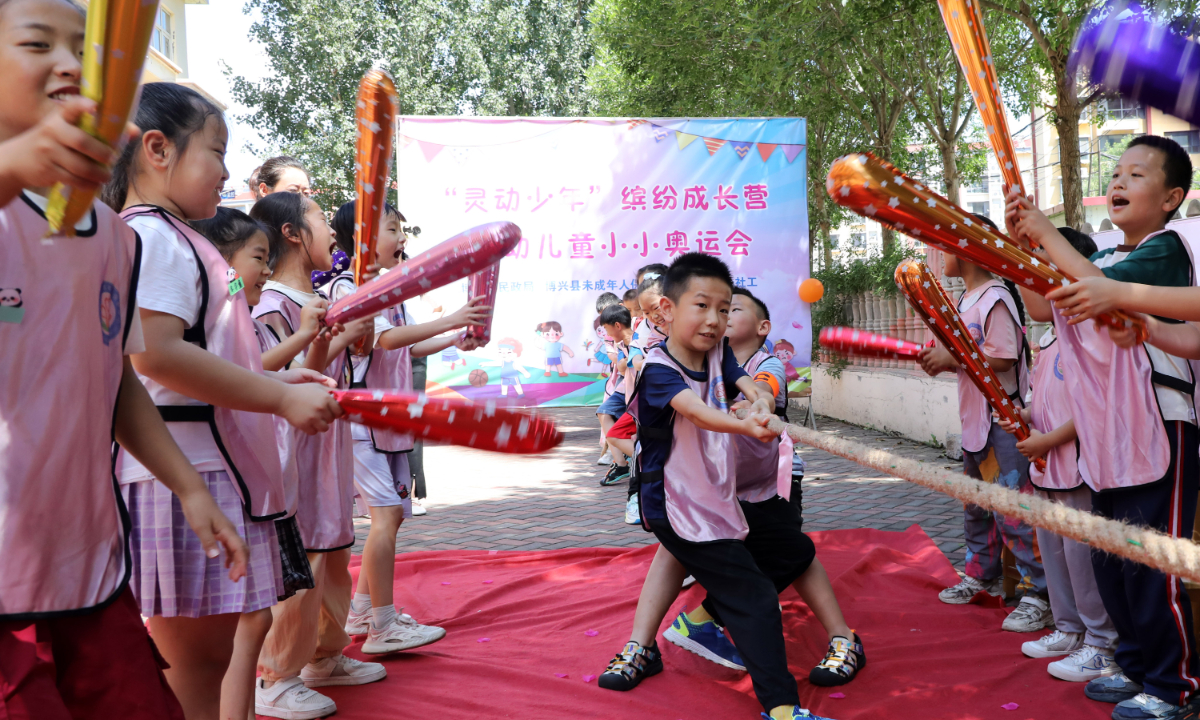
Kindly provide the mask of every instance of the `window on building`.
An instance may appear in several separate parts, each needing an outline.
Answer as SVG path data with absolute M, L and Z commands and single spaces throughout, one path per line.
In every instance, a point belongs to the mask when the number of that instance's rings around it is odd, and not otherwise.
M 150 43 L 151 47 L 169 59 L 174 60 L 175 56 L 175 38 L 173 26 L 173 15 L 165 9 L 160 7 L 158 10 Z
M 1105 103 L 1109 119 L 1145 118 L 1144 106 L 1134 101 L 1119 96 L 1106 99 Z
M 969 202 L 968 207 L 969 211 L 973 214 L 988 216 L 990 216 L 990 204 L 987 202 Z
M 1165 133 L 1166 137 L 1178 143 L 1188 152 L 1192 154 L 1200 153 L 1200 130 L 1188 130 L 1190 131 L 1170 132 Z
M 1113 147 L 1126 142 L 1132 138 L 1132 134 L 1125 133 L 1123 134 L 1107 134 L 1099 136 L 1099 142 L 1100 152 L 1108 154 Z
M 851 243 L 851 247 L 856 250 L 865 250 L 867 245 L 866 240 L 866 233 L 851 233 L 850 237 Z
M 964 190 L 969 193 L 987 193 L 989 190 L 989 177 L 985 174 L 978 179 L 967 185 Z

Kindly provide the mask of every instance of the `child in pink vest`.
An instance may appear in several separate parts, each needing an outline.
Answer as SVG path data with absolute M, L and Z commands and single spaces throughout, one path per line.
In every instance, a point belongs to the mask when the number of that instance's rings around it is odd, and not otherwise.
M 155 483 L 153 472 L 124 452 L 115 461 L 132 522 L 132 556 L 136 571 L 135 594 L 171 667 L 166 674 L 188 714 L 206 715 L 218 712 L 220 689 L 240 615 L 272 606 L 283 588 L 274 520 L 287 512 L 272 414 L 278 414 L 306 432 L 323 432 L 341 411 L 313 373 L 297 372 L 280 378 L 305 383 L 295 386 L 265 376 L 243 289 L 221 253 L 186 221 L 214 216 L 226 173 L 221 158 L 228 138 L 221 112 L 196 92 L 176 84 L 152 83 L 144 85 L 135 121 L 143 134 L 126 146 L 102 195 L 143 238 L 138 299 L 147 349 L 132 360 L 177 442 L 250 546 L 250 564 L 245 581 L 232 584 L 184 526 L 178 502 Z
M 247 547 L 172 438 L 128 360 L 145 346 L 137 302 L 142 241 L 109 207 L 96 202 L 75 227 L 76 237 L 48 236 L 46 210 L 51 187 L 62 182 L 75 191 L 94 191 L 108 176 L 113 150 L 74 126 L 85 112 L 95 112 L 95 102 L 79 97 L 84 16 L 77 6 L 56 0 L 10 2 L 0 9 L 0 34 L 11 40 L 0 46 L 0 92 L 7 101 L 0 108 L 0 295 L 0 363 L 6 370 L 0 398 L 0 558 L 0 715 L 25 720 L 183 718 L 183 710 L 167 683 L 129 583 L 133 569 L 126 540 L 130 521 L 112 471 L 112 440 L 152 470 L 161 483 L 176 494 L 183 521 L 180 531 L 196 536 L 203 551 L 233 583 L 246 574 Z
M 1156 136 L 1135 137 L 1116 164 L 1107 192 L 1108 214 L 1125 235 L 1123 244 L 1087 258 L 1078 253 L 1030 201 L 1010 192 L 1007 219 L 1011 234 L 1039 242 L 1061 270 L 1085 281 L 1083 289 L 1065 288 L 1052 292 L 1054 322 L 1080 447 L 1079 472 L 1092 491 L 1093 513 L 1154 528 L 1175 537 L 1191 537 L 1194 527 L 1200 463 L 1194 399 L 1195 374 L 1186 358 L 1200 358 L 1200 335 L 1193 326 L 1150 319 L 1150 339 L 1138 347 L 1130 330 L 1109 335 L 1090 323 L 1066 318 L 1103 305 L 1104 289 L 1117 285 L 1117 307 L 1195 317 L 1195 273 L 1189 245 L 1165 224 L 1183 202 L 1193 179 L 1189 154 L 1172 140 Z M 1186 714 L 1200 682 L 1190 602 L 1181 579 L 1104 553 L 1091 553 L 1099 593 L 1120 637 L 1115 658 L 1122 672 L 1090 681 L 1084 692 L 1095 700 L 1117 703 L 1114 718 L 1178 718 Z
M 269 241 L 261 225 L 241 211 L 220 206 L 212 219 L 189 223 L 214 245 L 236 273 L 235 285 L 240 280 L 249 308 L 258 305 L 264 285 L 271 275 Z M 283 589 L 278 599 L 285 600 L 300 590 L 314 588 L 314 580 L 295 517 L 299 491 L 294 444 L 294 432 L 285 422 L 277 421 L 275 427 L 283 473 L 286 516 L 275 520 L 280 552 Z M 257 663 L 263 642 L 272 624 L 271 609 L 265 608 L 243 614 L 239 622 L 232 658 L 222 686 L 222 716 L 227 717 L 247 717 L 253 708 Z M 281 343 L 272 330 L 257 320 L 252 320 L 266 370 L 280 370 L 306 348 L 305 338 L 310 342 L 318 336 L 319 323 L 327 308 L 325 300 L 315 300 L 302 310 L 301 331 Z M 336 329 L 323 331 L 332 334 Z
M 346 634 L 367 636 L 361 651 L 367 654 L 383 654 L 425 646 L 446 636 L 444 628 L 419 624 L 409 615 L 398 610 L 393 603 L 396 536 L 404 519 L 412 517 L 409 454 L 414 448 L 414 436 L 353 425 L 354 485 L 370 509 L 371 525 L 363 550 L 362 563 L 346 626 Z M 459 311 L 432 322 L 418 325 L 410 323 L 403 304 L 387 309 L 374 319 L 375 346 L 367 355 L 354 358 L 352 386 L 412 391 L 412 357 L 425 357 L 453 346 L 465 351 L 475 349 L 474 341 L 465 339 L 462 332 L 442 335 L 468 325 L 485 323 L 490 308 L 480 305 L 481 298 L 474 298 Z M 406 239 L 400 227 L 404 219 L 395 207 L 385 203 L 376 244 L 375 267 L 389 270 L 398 266 Z M 353 259 L 355 252 L 355 201 L 343 205 L 335 215 L 332 225 L 339 248 Z M 356 290 L 352 273 L 342 273 L 333 280 L 330 291 L 334 301 Z
M 829 580 L 816 555 L 812 541 L 801 532 L 799 511 L 779 493 L 781 471 L 785 482 L 782 487 L 791 488 L 791 439 L 775 438 L 766 444 L 745 435 L 734 435 L 737 455 L 737 497 L 749 529 L 745 542 L 757 566 L 771 578 L 778 592 L 792 585 L 827 630 L 830 646 L 824 659 L 810 673 L 810 682 L 824 687 L 849 683 L 866 662 L 861 643 L 845 621 Z M 735 358 L 760 390 L 760 398 L 771 398 L 775 414 L 781 414 L 786 398 L 786 377 L 783 363 L 762 348 L 771 328 L 768 308 L 744 288 L 734 288 L 726 336 Z M 683 566 L 666 550 L 660 547 L 645 581 L 636 613 L 630 644 L 656 654 L 655 636 L 687 573 Z M 681 612 L 664 636 L 667 640 L 720 665 L 744 671 L 746 667 L 736 647 L 724 633 L 718 605 L 708 598 L 691 613 Z M 633 689 L 645 676 L 626 657 L 628 646 L 599 678 L 600 687 L 624 691 Z
M 1022 577 L 1017 589 L 1024 592 L 1018 607 L 1003 621 L 1002 629 L 1015 632 L 1034 632 L 1051 624 L 1052 617 L 1046 595 L 1046 581 L 1033 527 L 971 504 L 964 504 L 964 531 L 967 548 L 965 575 L 960 583 L 941 592 L 938 599 L 950 604 L 966 604 L 981 590 L 996 595 L 1002 590 L 1002 547 L 1007 546 L 1015 557 Z M 1027 366 L 1029 351 L 1024 335 L 1021 301 L 1016 291 L 977 266 L 949 254 L 943 254 L 945 275 L 963 278 L 967 288 L 957 303 L 957 311 L 1014 404 L 1023 406 L 1028 388 Z M 1015 439 L 994 422 L 988 401 L 943 347 L 925 348 L 919 357 L 923 369 L 932 376 L 945 371 L 957 371 L 965 474 L 1025 493 L 1035 492 L 1029 481 L 1029 461 L 1017 450 Z M 975 216 L 982 222 L 995 226 L 985 216 Z
M 382 680 L 387 674 L 382 665 L 357 661 L 342 654 L 350 640 L 344 631 L 353 589 L 348 567 L 354 538 L 352 518 L 353 456 L 349 422 L 336 422 L 330 433 L 312 437 L 295 438 L 299 500 L 295 515 L 315 584 L 272 607 L 273 622 L 259 658 L 259 679 L 255 691 L 255 713 L 272 717 L 333 712 L 336 706 L 332 700 L 310 688 L 333 685 L 358 685 Z M 284 342 L 303 328 L 303 309 L 312 302 L 327 299 L 312 287 L 312 272 L 331 269 L 334 241 L 322 211 L 314 201 L 297 193 L 279 192 L 266 195 L 253 206 L 249 215 L 263 225 L 269 237 L 273 279 L 266 282 L 252 314 Z M 365 337 L 369 343 L 373 319 L 368 317 L 347 324 L 344 331 L 333 337 L 319 336 L 297 362 L 309 368 L 318 368 L 341 388 L 349 387 L 350 348 Z
M 795 679 L 788 670 L 776 585 L 770 576 L 759 568 L 746 542 L 750 530 L 738 499 L 736 457 L 732 435 L 747 435 L 767 443 L 778 437 L 765 427 L 773 406 L 742 368 L 724 338 L 733 286 L 728 268 L 717 258 L 690 252 L 677 258 L 666 274 L 661 318 L 671 326 L 671 336 L 647 354 L 630 409 L 638 420 L 640 490 L 643 525 L 706 590 L 730 631 L 749 671 L 758 700 L 772 719 L 812 717 L 800 707 Z M 662 657 L 656 646 L 630 641 L 617 661 L 639 678 L 662 671 Z M 753 402 L 755 412 L 742 421 L 730 414 L 727 399 L 740 392 Z
M 1046 576 L 1049 599 L 1055 623 L 1055 632 L 1021 646 L 1025 655 L 1036 658 L 1058 658 L 1046 667 L 1052 676 L 1072 682 L 1085 682 L 1120 671 L 1113 657 L 1117 634 L 1099 595 L 1088 546 L 1037 527 L 1037 535 Z M 1030 467 L 1030 481 L 1043 497 L 1089 513 L 1092 508 L 1091 492 L 1077 469 L 1078 444 L 1061 353 L 1055 332 L 1051 328 L 1041 337 L 1033 375 L 1031 404 L 1020 411 L 1032 435 L 1016 446 L 1030 460 L 1045 457 L 1046 472 Z M 1051 321 L 1050 309 L 1043 297 L 1022 289 L 1030 317 L 1039 322 Z M 1079 253 L 1089 257 L 1097 251 L 1090 236 L 1069 228 L 1058 229 Z M 999 421 L 1006 431 L 1013 432 L 1009 422 Z M 1047 261 L 1044 249 L 1035 251 Z

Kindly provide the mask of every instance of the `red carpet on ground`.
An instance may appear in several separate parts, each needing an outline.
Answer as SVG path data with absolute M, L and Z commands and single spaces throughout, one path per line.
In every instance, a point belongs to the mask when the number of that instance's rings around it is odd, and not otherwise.
M 746 674 L 719 667 L 662 640 L 666 670 L 627 694 L 602 690 L 593 679 L 627 640 L 640 587 L 655 547 L 629 550 L 595 548 L 537 552 L 425 552 L 399 556 L 396 563 L 396 602 L 421 621 L 446 627 L 448 637 L 435 645 L 383 658 L 389 674 L 383 682 L 355 688 L 322 688 L 339 705 L 336 717 L 346 720 L 520 718 L 524 720 L 610 719 L 716 720 L 757 718 L 760 710 Z M 818 688 L 807 683 L 808 671 L 824 655 L 825 632 L 791 588 L 782 597 L 790 667 L 798 679 L 802 704 L 817 713 L 840 720 L 1104 720 L 1112 708 L 1084 698 L 1082 685 L 1057 681 L 1044 670 L 1048 661 L 1025 658 L 1020 643 L 1038 636 L 1001 632 L 1005 610 L 977 605 L 947 606 L 936 600 L 937 591 L 957 581 L 952 565 L 917 525 L 903 532 L 864 530 L 812 533 L 848 620 L 863 639 L 869 662 L 854 682 L 841 688 Z M 692 586 L 680 596 L 667 622 L 683 607 L 696 607 L 704 591 Z M 363 659 L 357 643 L 347 653 Z

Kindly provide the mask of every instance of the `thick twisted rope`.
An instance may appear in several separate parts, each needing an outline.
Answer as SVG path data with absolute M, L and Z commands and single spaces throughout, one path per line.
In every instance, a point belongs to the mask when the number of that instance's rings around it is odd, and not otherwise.
M 971 503 L 1007 517 L 1017 518 L 1029 524 L 1173 575 L 1200 583 L 1200 547 L 1189 538 L 1173 538 L 1155 530 L 1101 517 L 1041 498 L 982 481 L 923 462 L 903 457 L 854 441 L 823 434 L 813 430 L 785 423 L 773 416 L 767 428 L 780 433 L 786 431 L 792 440 L 843 457 L 856 463 L 951 496 L 965 503 Z M 744 418 L 747 412 L 741 409 L 737 415 Z

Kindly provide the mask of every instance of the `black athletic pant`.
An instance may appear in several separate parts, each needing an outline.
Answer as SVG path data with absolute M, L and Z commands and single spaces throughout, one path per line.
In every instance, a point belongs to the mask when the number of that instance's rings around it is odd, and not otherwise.
M 800 513 L 792 503 L 778 496 L 759 503 L 740 503 L 750 531 L 743 542 L 760 570 L 769 577 L 774 584 L 777 594 L 785 590 L 810 567 L 816 555 L 815 546 L 809 537 L 801 531 L 802 523 Z M 718 608 L 707 595 L 702 605 L 720 626 L 726 625 Z
M 1190 601 L 1181 579 L 1093 548 L 1091 555 L 1099 593 L 1120 637 L 1115 660 L 1129 677 L 1145 686 L 1145 692 L 1172 704 L 1183 705 L 1200 685 Z M 1171 462 L 1165 477 L 1150 484 L 1093 494 L 1093 512 L 1098 515 L 1156 529 L 1174 537 L 1191 538 L 1196 514 L 1198 486 L 1198 437 L 1196 425 L 1179 421 L 1165 422 L 1171 449 Z
M 797 682 L 788 669 L 781 614 L 775 582 L 758 565 L 746 542 L 738 540 L 722 540 L 707 542 L 690 542 L 679 537 L 666 521 L 655 521 L 651 528 L 658 540 L 708 592 L 708 601 L 722 619 L 746 665 L 758 700 L 767 711 L 780 705 L 799 705 Z

